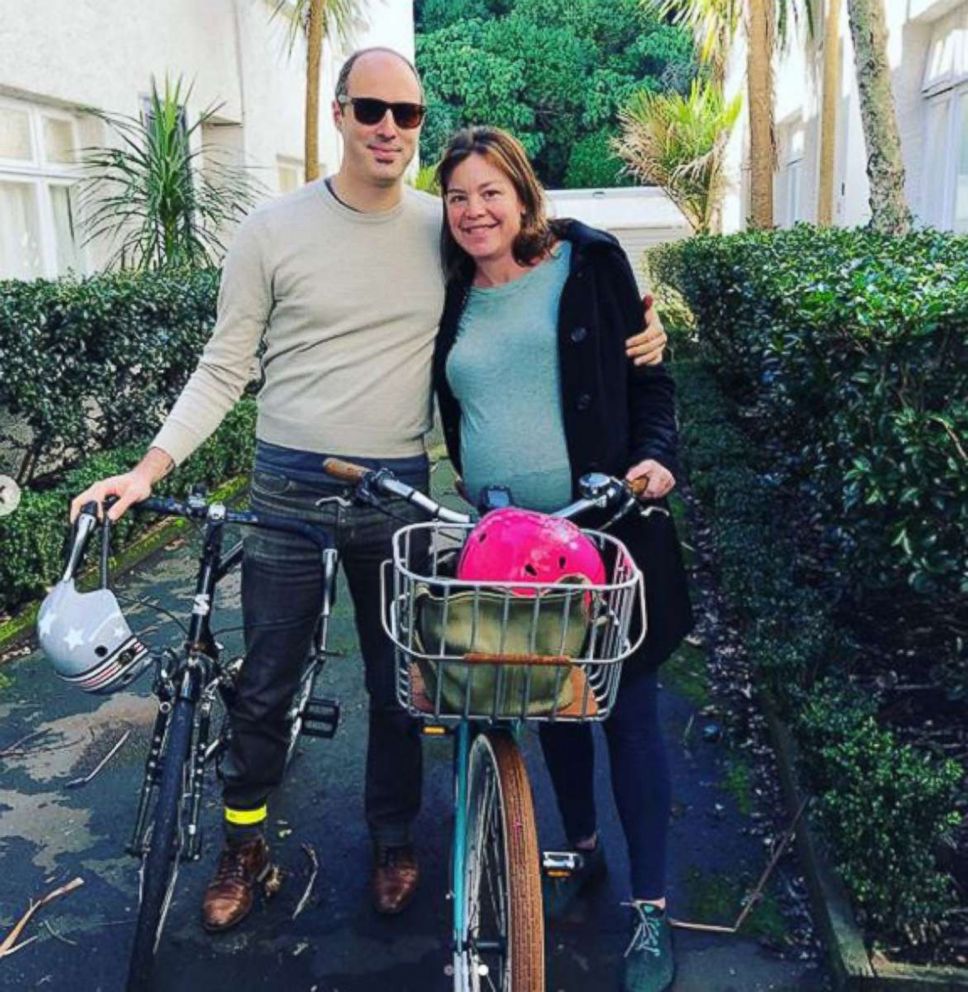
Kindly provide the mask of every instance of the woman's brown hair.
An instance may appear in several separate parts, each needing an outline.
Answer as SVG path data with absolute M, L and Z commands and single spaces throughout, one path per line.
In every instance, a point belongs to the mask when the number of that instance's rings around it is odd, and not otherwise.
M 511 182 L 524 208 L 520 230 L 512 245 L 512 254 L 518 265 L 532 265 L 546 254 L 561 232 L 561 223 L 547 217 L 544 191 L 521 143 L 510 133 L 496 127 L 476 126 L 459 130 L 450 140 L 436 171 L 436 178 L 444 204 L 444 220 L 441 236 L 441 259 L 446 280 L 471 281 L 475 267 L 474 260 L 456 242 L 447 223 L 446 197 L 452 174 L 459 164 L 472 155 L 480 155 L 502 171 Z

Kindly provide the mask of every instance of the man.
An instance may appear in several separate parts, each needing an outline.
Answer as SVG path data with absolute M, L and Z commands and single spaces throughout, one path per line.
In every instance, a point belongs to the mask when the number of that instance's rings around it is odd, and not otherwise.
M 260 342 L 265 339 L 252 506 L 308 519 L 328 530 L 339 550 L 353 601 L 371 701 L 364 806 L 375 853 L 370 892 L 379 913 L 399 913 L 413 897 L 419 874 L 409 829 L 421 803 L 421 749 L 419 728 L 394 701 L 394 655 L 379 618 L 379 569 L 396 523 L 370 508 L 343 507 L 336 498 L 341 489 L 321 476 L 320 464 L 327 454 L 391 468 L 412 484 L 427 487 L 429 473 L 422 440 L 431 424 L 431 357 L 444 295 L 437 247 L 442 216 L 438 200 L 405 187 L 403 176 L 416 151 L 423 115 L 422 88 L 413 65 L 396 52 L 378 47 L 354 53 L 341 71 L 331 112 L 344 144 L 339 172 L 258 209 L 241 225 L 224 265 L 216 326 L 199 364 L 146 455 L 131 472 L 101 481 L 73 500 L 72 515 L 87 501 L 119 496 L 110 514 L 115 520 L 212 434 L 247 384 Z M 291 537 L 260 533 L 247 536 L 242 582 L 247 655 L 232 713 L 232 745 L 224 766 L 225 844 L 203 902 L 203 926 L 212 932 L 231 928 L 251 911 L 257 882 L 270 866 L 264 831 L 267 796 L 282 778 L 287 735 L 285 718 L 321 603 L 322 580 L 318 551 Z M 652 314 L 651 327 L 630 341 L 630 355 L 637 361 L 660 361 L 665 337 Z

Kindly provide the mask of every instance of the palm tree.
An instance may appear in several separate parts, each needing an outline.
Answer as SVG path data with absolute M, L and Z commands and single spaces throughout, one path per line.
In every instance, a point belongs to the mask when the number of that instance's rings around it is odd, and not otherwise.
M 334 39 L 343 46 L 351 39 L 356 23 L 360 17 L 365 0 L 277 0 L 273 14 L 288 16 L 290 23 L 288 41 L 290 53 L 298 38 L 303 35 L 306 40 L 306 76 L 304 142 L 305 176 L 307 183 L 319 177 L 319 128 L 321 63 L 323 43 L 326 38 Z
M 626 162 L 628 170 L 643 180 L 659 185 L 680 209 L 696 233 L 708 233 L 715 228 L 719 205 L 725 186 L 723 163 L 726 142 L 740 111 L 741 97 L 737 94 L 732 101 L 726 102 L 719 87 L 710 81 L 696 80 L 685 97 L 675 92 L 661 93 L 638 91 L 619 115 L 622 135 L 613 141 L 615 152 Z
M 837 105 L 840 82 L 840 62 L 839 25 L 842 6 L 841 0 L 826 0 L 823 58 L 823 84 L 821 118 L 817 214 L 817 223 L 822 226 L 830 226 L 833 220 L 834 179 Z
M 216 260 L 225 252 L 221 237 L 226 226 L 241 219 L 255 201 L 262 187 L 246 169 L 218 162 L 211 149 L 198 143 L 195 137 L 216 114 L 220 105 L 209 106 L 190 126 L 187 122 L 185 107 L 192 91 L 179 79 L 173 83 L 167 79 L 161 92 L 153 78 L 145 114 L 138 117 L 109 114 L 93 109 L 87 112 L 105 122 L 117 141 L 111 146 L 85 148 L 80 153 L 79 218 L 85 233 L 85 243 L 104 238 L 113 250 L 107 265 L 143 269 L 177 265 L 200 265 Z
M 776 168 L 776 146 L 774 112 L 774 87 L 772 63 L 775 46 L 774 0 L 748 0 L 747 31 L 748 40 L 747 79 L 750 137 L 750 224 L 755 229 L 768 229 L 773 227 L 773 181 Z
M 714 82 L 724 85 L 730 50 L 737 30 L 745 18 L 747 34 L 747 78 L 750 132 L 751 190 L 751 225 L 756 228 L 773 227 L 773 179 L 776 167 L 776 145 L 773 107 L 774 97 L 772 62 L 777 45 L 787 41 L 791 21 L 804 15 L 812 32 L 816 0 L 642 0 L 647 6 L 693 31 L 700 60 L 709 65 Z
M 701 62 L 710 67 L 713 82 L 720 86 L 724 85 L 732 44 L 743 17 L 745 0 L 644 0 L 645 6 L 653 10 L 656 14 L 690 30 L 695 39 L 698 56 Z
M 870 183 L 871 228 L 881 233 L 900 235 L 910 230 L 912 220 L 905 196 L 905 174 L 886 49 L 887 33 L 884 9 L 881 0 L 847 0 L 849 21 L 854 50 L 861 116 L 868 156 L 867 171 Z
M 710 66 L 713 81 L 720 86 L 724 85 L 732 43 L 745 14 L 747 33 L 747 83 L 750 131 L 751 193 L 751 226 L 766 229 L 773 225 L 773 177 L 776 160 L 773 115 L 772 59 L 775 33 L 774 5 L 778 0 L 646 0 L 647 4 L 658 8 L 658 13 L 693 31 L 700 60 Z M 779 0 L 785 9 L 788 0 Z

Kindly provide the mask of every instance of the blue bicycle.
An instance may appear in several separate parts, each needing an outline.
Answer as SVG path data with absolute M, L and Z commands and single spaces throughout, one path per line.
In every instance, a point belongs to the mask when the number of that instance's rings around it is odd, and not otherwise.
M 600 528 L 581 532 L 597 547 L 605 567 L 604 581 L 483 583 L 457 579 L 454 565 L 475 525 L 471 516 L 448 508 L 404 484 L 386 470 L 369 470 L 330 458 L 323 466 L 330 474 L 355 485 L 356 498 L 379 507 L 381 496 L 401 497 L 420 507 L 432 520 L 403 527 L 394 534 L 392 560 L 385 562 L 382 591 L 384 627 L 397 648 L 397 698 L 429 735 L 452 737 L 454 810 L 449 893 L 453 908 L 451 969 L 455 992 L 543 992 L 545 985 L 541 870 L 560 876 L 576 868 L 568 854 L 539 853 L 531 787 L 517 741 L 526 722 L 606 719 L 616 698 L 623 660 L 639 647 L 645 634 L 644 579 L 622 543 L 604 531 L 623 515 L 639 509 L 635 486 L 600 474 L 582 477 L 581 498 L 553 515 L 568 519 L 598 509 Z

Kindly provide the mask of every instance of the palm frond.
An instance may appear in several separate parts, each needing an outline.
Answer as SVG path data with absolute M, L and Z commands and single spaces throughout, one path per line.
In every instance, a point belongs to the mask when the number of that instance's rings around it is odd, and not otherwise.
M 695 231 L 708 231 L 712 228 L 725 185 L 723 158 L 729 134 L 739 115 L 742 100 L 739 95 L 729 101 L 725 101 L 720 90 L 712 81 L 696 80 L 688 95 L 639 91 L 620 113 L 621 136 L 613 141 L 614 150 L 625 163 L 628 171 L 642 180 L 659 185 L 679 207 Z
M 732 43 L 743 17 L 745 0 L 642 0 L 643 4 L 657 15 L 689 30 L 695 39 L 697 55 L 701 61 L 711 67 L 715 78 L 720 80 L 724 78 Z
M 247 170 L 237 167 L 214 168 L 210 163 L 212 149 L 198 141 L 198 133 L 217 113 L 220 105 L 210 105 L 190 124 L 185 109 L 193 89 L 180 78 L 173 82 L 167 78 L 161 90 L 153 79 L 144 116 L 138 117 L 89 111 L 107 125 L 117 145 L 82 149 L 80 156 L 82 175 L 78 199 L 80 224 L 85 233 L 84 242 L 104 240 L 110 253 L 109 266 L 156 268 L 169 265 L 202 264 L 216 259 L 224 252 L 219 233 L 227 224 L 240 219 L 256 199 L 262 187 Z
M 357 25 L 362 15 L 364 0 L 324 0 L 324 14 L 323 35 L 344 45 L 351 42 Z M 310 0 L 275 0 L 271 18 L 285 18 L 287 22 L 286 34 L 288 49 L 290 53 L 298 40 L 306 35 L 310 10 Z

